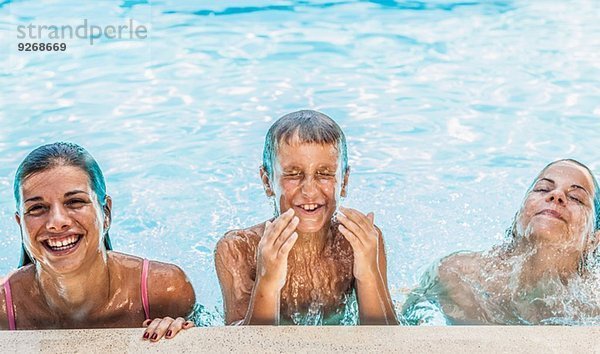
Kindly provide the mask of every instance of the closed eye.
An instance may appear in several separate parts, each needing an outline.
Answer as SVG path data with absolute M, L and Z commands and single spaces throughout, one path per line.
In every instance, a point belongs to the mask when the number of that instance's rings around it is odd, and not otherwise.
M 46 208 L 44 205 L 38 204 L 36 205 L 34 205 L 28 208 L 26 212 L 27 215 L 35 216 L 39 216 L 40 215 L 44 212 Z
M 84 200 L 80 199 L 71 199 L 66 202 L 66 205 L 76 208 L 81 207 L 87 204 L 88 204 L 88 202 Z
M 585 205 L 585 202 L 584 204 L 583 200 L 576 196 L 570 195 L 569 194 L 569 198 L 573 200 L 574 200 L 580 204 Z

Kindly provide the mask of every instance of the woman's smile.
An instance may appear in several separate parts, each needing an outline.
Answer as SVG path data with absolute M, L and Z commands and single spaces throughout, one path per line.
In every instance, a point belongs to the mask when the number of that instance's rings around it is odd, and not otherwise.
M 49 252 L 55 256 L 61 256 L 66 255 L 72 253 L 76 251 L 83 238 L 83 234 L 66 234 L 68 235 L 54 236 L 42 242 L 45 247 Z

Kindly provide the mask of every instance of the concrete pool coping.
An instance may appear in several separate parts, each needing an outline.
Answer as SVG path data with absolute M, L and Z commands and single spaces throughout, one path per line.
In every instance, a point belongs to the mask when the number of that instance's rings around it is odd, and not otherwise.
M 94 352 L 111 353 L 136 352 L 292 352 L 360 352 L 445 353 L 472 353 L 509 352 L 514 353 L 549 352 L 563 353 L 600 352 L 600 327 L 568 327 L 548 326 L 544 327 L 508 326 L 403 327 L 395 326 L 329 327 L 254 326 L 250 327 L 225 327 L 193 328 L 170 340 L 162 340 L 156 344 L 141 340 L 142 329 L 45 330 L 41 331 L 0 331 L 0 353 L 43 352 L 51 353 Z

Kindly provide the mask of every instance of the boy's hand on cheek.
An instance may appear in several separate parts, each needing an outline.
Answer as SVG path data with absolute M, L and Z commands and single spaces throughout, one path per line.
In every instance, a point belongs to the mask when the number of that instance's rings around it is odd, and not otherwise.
M 366 280 L 370 277 L 377 275 L 379 271 L 378 264 L 379 234 L 374 224 L 374 215 L 372 212 L 365 215 L 355 209 L 340 207 L 340 213 L 336 216 L 340 223 L 338 229 L 350 244 L 353 250 L 354 256 L 354 262 L 353 269 L 354 277 L 359 281 Z
M 258 245 L 257 254 L 257 277 L 256 282 L 268 287 L 273 286 L 275 290 L 280 291 L 285 284 L 287 273 L 288 256 L 290 251 L 298 238 L 298 234 L 295 231 L 300 219 L 294 215 L 293 209 L 289 209 L 272 222 L 266 221 L 263 235 Z

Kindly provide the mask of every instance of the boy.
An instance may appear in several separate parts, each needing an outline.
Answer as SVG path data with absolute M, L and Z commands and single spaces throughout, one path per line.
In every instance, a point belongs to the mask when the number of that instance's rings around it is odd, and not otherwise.
M 381 231 L 373 224 L 373 212 L 365 215 L 356 210 L 338 207 L 340 197 L 345 196 L 349 173 L 345 136 L 338 125 L 329 117 L 316 111 L 304 110 L 284 115 L 272 125 L 266 137 L 260 174 L 267 196 L 274 199 L 276 217 L 246 229 L 228 231 L 217 244 L 215 252 L 216 269 L 223 295 L 226 324 L 275 324 L 283 323 L 306 324 L 339 324 L 344 311 L 345 301 L 352 292 L 356 290 L 360 324 L 398 324 L 387 286 L 386 259 Z

